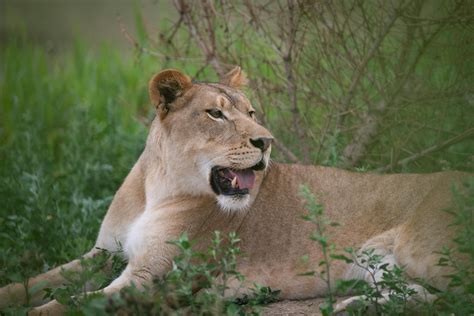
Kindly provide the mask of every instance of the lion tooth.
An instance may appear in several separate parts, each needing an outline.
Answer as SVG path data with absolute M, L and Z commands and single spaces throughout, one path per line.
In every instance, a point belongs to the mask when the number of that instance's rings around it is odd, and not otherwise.
M 232 188 L 237 188 L 237 177 L 234 177 L 232 181 L 231 180 L 231 184 Z

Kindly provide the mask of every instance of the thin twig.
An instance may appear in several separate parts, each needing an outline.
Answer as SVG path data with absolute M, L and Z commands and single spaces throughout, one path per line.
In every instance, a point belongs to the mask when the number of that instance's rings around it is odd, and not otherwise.
M 369 111 L 366 113 L 364 118 L 365 124 L 354 134 L 353 141 L 346 146 L 343 151 L 343 157 L 345 166 L 354 166 L 366 156 L 369 144 L 371 144 L 378 134 L 380 125 L 383 120 L 383 114 L 392 106 L 397 103 L 402 95 L 400 93 L 414 72 L 419 62 L 431 43 L 446 25 L 447 21 L 443 21 L 423 42 L 412 63 L 406 62 L 406 56 L 409 49 L 413 44 L 412 36 L 415 31 L 412 26 L 407 29 L 407 35 L 405 44 L 400 53 L 398 66 L 399 70 L 395 81 L 395 85 L 387 95 L 386 100 L 381 102 L 382 107 L 378 106 L 374 108 L 369 107 Z M 453 11 L 457 11 L 460 7 L 459 3 Z M 422 8 L 417 8 L 419 13 Z M 406 63 L 409 65 L 405 67 Z
M 447 140 L 441 143 L 427 148 L 421 151 L 406 158 L 399 160 L 394 163 L 381 168 L 375 169 L 375 171 L 382 172 L 393 169 L 394 167 L 404 165 L 408 163 L 412 162 L 434 152 L 439 151 L 446 148 L 458 143 L 474 135 L 474 128 L 471 128 L 458 135 Z
M 175 0 L 174 3 L 180 14 L 192 37 L 196 42 L 202 52 L 203 51 L 208 62 L 213 68 L 219 76 L 223 76 L 225 72 L 218 60 L 215 53 L 212 49 L 206 42 L 204 38 L 200 32 L 194 20 L 193 20 L 189 10 L 189 6 L 185 0 Z
M 295 163 L 300 163 L 300 161 L 297 156 L 279 141 L 276 138 L 273 142 L 273 143 L 278 150 L 283 153 L 283 154 L 290 162 Z
M 397 19 L 399 15 L 398 11 L 394 11 L 390 19 L 384 27 L 377 39 L 372 46 L 365 57 L 361 62 L 355 71 L 348 90 L 344 98 L 341 102 L 342 107 L 341 111 L 343 112 L 348 109 L 353 99 L 355 91 L 358 86 L 367 67 L 369 62 L 373 57 L 386 37 Z M 342 115 L 338 117 L 336 125 L 340 129 L 346 116 Z
M 293 128 L 301 142 L 305 144 L 306 134 L 302 125 L 301 113 L 298 107 L 297 90 L 296 78 L 294 77 L 293 60 L 293 49 L 296 39 L 296 35 L 298 30 L 294 15 L 295 15 L 295 9 L 293 1 L 289 0 L 288 2 L 289 22 L 289 32 L 287 36 L 287 51 L 282 57 L 284 65 L 286 77 L 287 90 L 291 105 L 291 111 L 293 119 Z M 308 163 L 310 158 L 308 146 L 302 146 L 303 160 L 304 162 Z

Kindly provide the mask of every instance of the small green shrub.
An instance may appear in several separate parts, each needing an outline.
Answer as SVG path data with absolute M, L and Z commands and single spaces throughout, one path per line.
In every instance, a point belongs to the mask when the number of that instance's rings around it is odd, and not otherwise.
M 324 259 L 317 263 L 318 269 L 304 273 L 303 275 L 312 276 L 316 276 L 327 285 L 327 296 L 324 304 L 321 304 L 319 308 L 323 315 L 329 315 L 333 313 L 334 309 L 336 289 L 332 283 L 331 276 L 331 265 L 334 260 L 343 260 L 347 262 L 351 262 L 350 259 L 340 254 L 337 254 L 335 244 L 331 243 L 326 233 L 327 226 L 338 226 L 338 224 L 327 219 L 324 215 L 324 207 L 318 203 L 314 193 L 313 195 L 308 187 L 303 185 L 300 189 L 300 193 L 305 202 L 305 207 L 308 212 L 309 213 L 303 216 L 303 220 L 311 222 L 315 225 L 315 229 L 309 238 L 315 242 L 320 246 L 322 253 Z
M 342 294 L 361 295 L 363 299 L 348 308 L 347 312 L 352 315 L 364 315 L 369 312 L 378 315 L 398 315 L 408 313 L 408 301 L 415 293 L 409 286 L 408 282 L 403 273 L 404 269 L 398 266 L 390 267 L 383 260 L 382 256 L 376 254 L 374 249 L 365 249 L 361 251 L 356 251 L 351 248 L 346 248 L 344 253 L 336 252 L 336 245 L 330 242 L 330 237 L 327 233 L 328 226 L 337 227 L 338 223 L 330 221 L 324 214 L 324 207 L 318 202 L 316 197 L 307 186 L 301 186 L 301 194 L 305 201 L 305 206 L 308 213 L 303 219 L 315 224 L 315 230 L 309 238 L 315 241 L 321 249 L 323 258 L 317 265 L 318 269 L 304 274 L 310 276 L 316 276 L 327 285 L 327 293 L 325 302 L 318 307 L 323 315 L 332 315 L 335 310 L 336 296 Z M 348 264 L 354 264 L 368 273 L 372 279 L 371 283 L 361 280 L 338 280 L 333 284 L 331 280 L 331 267 L 334 261 L 342 261 Z M 386 293 L 389 299 L 387 303 L 381 304 L 377 301 Z M 381 271 L 383 272 L 382 280 L 376 280 L 375 275 Z
M 121 263 L 120 257 L 115 256 L 105 251 L 92 258 L 81 260 L 82 272 L 64 271 L 64 275 L 68 281 L 67 285 L 57 289 L 50 290 L 51 297 L 68 306 L 70 313 L 82 313 L 86 315 L 114 315 L 118 313 L 144 315 L 181 314 L 204 315 L 236 315 L 259 314 L 258 306 L 276 301 L 279 292 L 263 286 L 255 285 L 250 295 L 237 296 L 226 293 L 230 281 L 236 280 L 240 282 L 245 279 L 237 270 L 237 257 L 241 254 L 238 245 L 239 240 L 235 233 L 231 233 L 224 239 L 219 232 L 215 232 L 209 249 L 205 252 L 201 252 L 193 250 L 193 243 L 185 233 L 177 240 L 170 242 L 180 249 L 180 254 L 174 258 L 172 270 L 165 275 L 154 280 L 153 286 L 138 290 L 134 285 L 125 288 L 108 299 L 100 293 L 87 294 L 86 287 L 92 284 L 102 287 L 110 281 L 101 271 L 107 260 L 115 260 Z
M 409 280 L 404 272 L 404 268 L 396 265 L 392 266 L 383 262 L 383 256 L 376 254 L 375 249 L 364 249 L 360 251 L 347 247 L 344 254 L 337 254 L 335 245 L 331 243 L 326 228 L 330 226 L 337 226 L 337 223 L 332 222 L 324 216 L 324 209 L 315 196 L 306 186 L 302 186 L 301 193 L 306 203 L 306 208 L 309 214 L 303 218 L 315 224 L 315 232 L 309 237 L 320 245 L 323 256 L 323 260 L 317 264 L 319 270 L 305 273 L 305 275 L 316 276 L 327 284 L 327 295 L 325 303 L 319 307 L 324 316 L 334 313 L 335 296 L 345 294 L 360 295 L 361 299 L 358 303 L 350 306 L 347 311 L 350 315 L 400 315 L 413 314 L 434 315 L 470 315 L 474 313 L 474 247 L 472 241 L 474 237 L 474 177 L 470 177 L 461 189 L 454 189 L 454 207 L 447 211 L 453 215 L 453 221 L 451 225 L 455 227 L 456 234 L 453 240 L 456 246 L 452 248 L 445 248 L 440 251 L 441 256 L 438 265 L 451 268 L 452 273 L 445 276 L 450 281 L 447 289 L 443 291 L 430 287 L 425 280 Z M 371 279 L 370 283 L 363 280 L 339 280 L 332 285 L 330 278 L 332 263 L 336 260 L 341 260 L 345 262 L 354 264 L 367 273 Z M 415 282 L 423 286 L 438 297 L 437 301 L 430 303 L 422 302 L 415 296 L 416 292 L 409 286 Z M 388 297 L 388 301 L 382 305 L 378 300 L 384 295 Z M 381 272 L 382 276 L 380 280 L 376 279 L 375 275 Z M 417 306 L 412 306 L 414 301 Z
M 348 313 L 352 315 L 363 315 L 368 313 L 376 315 L 404 315 L 410 312 L 410 302 L 416 293 L 413 289 L 409 287 L 410 284 L 405 276 L 403 268 L 397 265 L 391 266 L 387 263 L 383 263 L 383 256 L 375 254 L 375 249 L 365 249 L 358 251 L 349 248 L 345 251 L 353 258 L 351 262 L 360 269 L 364 270 L 370 278 L 370 282 L 363 280 L 346 280 L 338 282 L 337 288 L 341 292 L 347 292 L 348 289 L 355 295 L 360 295 L 362 299 L 348 308 Z M 388 297 L 388 301 L 383 303 L 378 302 L 385 296 Z M 377 279 L 376 275 L 382 273 L 381 279 Z
M 454 240 L 455 248 L 445 248 L 440 251 L 441 256 L 438 265 L 450 268 L 452 272 L 446 276 L 449 280 L 448 289 L 437 294 L 439 298 L 435 304 L 436 309 L 442 313 L 447 315 L 451 314 L 460 315 L 470 315 L 474 314 L 474 216 L 474 177 L 470 177 L 464 184 L 462 188 L 454 188 L 453 192 L 454 196 L 455 206 L 451 209 L 447 210 L 453 217 L 452 227 L 455 227 L 457 233 Z

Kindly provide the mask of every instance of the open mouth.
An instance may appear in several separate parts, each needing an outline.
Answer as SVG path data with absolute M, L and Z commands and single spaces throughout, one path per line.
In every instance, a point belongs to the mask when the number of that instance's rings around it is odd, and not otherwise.
M 266 164 L 262 161 L 251 168 L 243 169 L 235 169 L 216 166 L 212 168 L 210 180 L 211 186 L 215 193 L 229 196 L 240 195 L 245 195 L 249 193 L 249 190 L 253 188 L 255 181 L 255 170 L 263 170 Z

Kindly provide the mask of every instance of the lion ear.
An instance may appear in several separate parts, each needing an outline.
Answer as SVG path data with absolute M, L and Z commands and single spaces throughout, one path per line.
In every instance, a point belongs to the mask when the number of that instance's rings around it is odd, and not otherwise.
M 169 105 L 173 102 L 192 86 L 191 78 L 177 70 L 169 69 L 168 70 L 164 70 L 155 75 L 149 82 L 149 94 L 151 101 L 156 107 L 159 110 L 161 110 L 160 116 L 163 117 L 169 110 Z
M 228 86 L 234 88 L 238 89 L 247 84 L 247 79 L 245 74 L 241 68 L 242 67 L 236 66 L 221 79 L 220 83 Z

